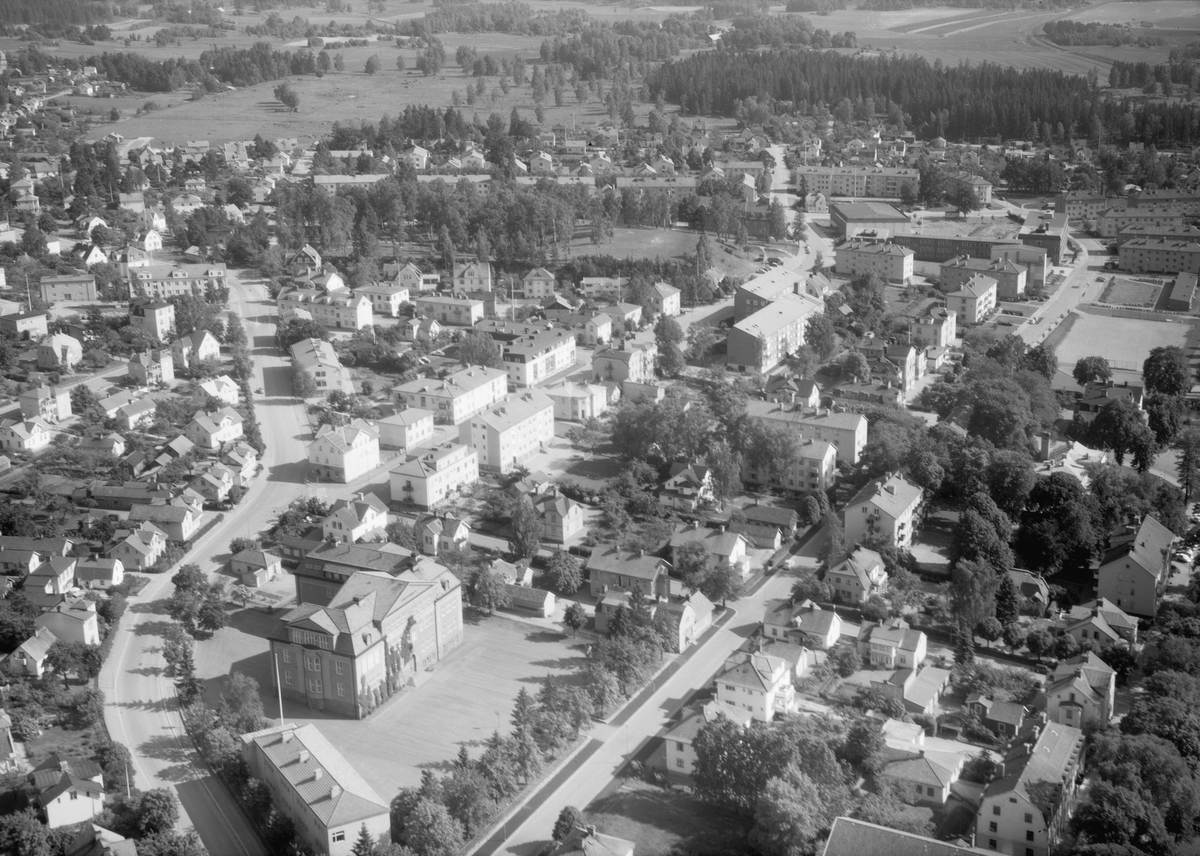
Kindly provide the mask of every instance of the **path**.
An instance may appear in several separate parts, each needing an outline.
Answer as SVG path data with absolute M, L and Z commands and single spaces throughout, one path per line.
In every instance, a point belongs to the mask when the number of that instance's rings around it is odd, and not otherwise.
M 172 683 L 166 675 L 159 639 L 167 618 L 165 606 L 173 590 L 169 575 L 153 577 L 150 583 L 132 602 L 99 679 L 106 696 L 105 720 L 111 737 L 130 749 L 135 784 L 143 790 L 160 787 L 175 788 L 181 803 L 180 828 L 195 827 L 210 854 L 225 856 L 259 856 L 264 853 L 260 840 L 228 790 L 211 774 L 185 734 Z M 242 314 L 251 344 L 256 376 L 250 386 L 266 390 L 256 409 L 267 444 L 262 473 L 252 484 L 238 507 L 194 545 L 186 558 L 213 575 L 224 565 L 215 558 L 224 555 L 233 537 L 251 535 L 267 527 L 279 510 L 304 490 L 305 442 L 308 429 L 302 406 L 290 397 L 290 377 L 286 361 L 274 345 L 273 307 L 261 283 L 241 279 L 230 270 L 230 308 Z M 203 656 L 204 644 L 197 645 L 197 660 Z

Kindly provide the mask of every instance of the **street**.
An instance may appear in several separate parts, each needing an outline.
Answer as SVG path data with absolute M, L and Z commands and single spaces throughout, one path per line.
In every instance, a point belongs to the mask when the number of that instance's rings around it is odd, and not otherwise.
M 132 601 L 98 681 L 106 696 L 105 718 L 111 737 L 129 747 L 136 786 L 143 790 L 161 787 L 174 788 L 181 802 L 180 828 L 195 827 L 210 854 L 256 856 L 265 853 L 255 831 L 227 789 L 211 774 L 185 734 L 171 679 L 166 676 L 159 638 L 167 622 L 166 601 L 173 591 L 169 574 L 152 578 L 150 584 Z M 266 396 L 258 400 L 256 409 L 267 445 L 260 474 L 237 507 L 194 545 L 186 557 L 213 576 L 222 568 L 230 539 L 258 533 L 294 498 L 303 492 L 308 425 L 303 406 L 291 398 L 289 366 L 274 345 L 273 307 L 261 283 L 241 280 L 230 270 L 230 308 L 242 315 L 251 344 L 256 376 L 249 386 L 264 389 Z M 204 657 L 204 642 L 196 644 L 197 663 Z

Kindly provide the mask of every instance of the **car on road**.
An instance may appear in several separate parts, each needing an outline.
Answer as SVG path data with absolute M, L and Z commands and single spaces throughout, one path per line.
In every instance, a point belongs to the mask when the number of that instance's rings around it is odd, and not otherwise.
M 770 257 L 768 260 L 768 265 L 772 267 L 776 267 L 782 265 L 782 259 L 778 257 Z

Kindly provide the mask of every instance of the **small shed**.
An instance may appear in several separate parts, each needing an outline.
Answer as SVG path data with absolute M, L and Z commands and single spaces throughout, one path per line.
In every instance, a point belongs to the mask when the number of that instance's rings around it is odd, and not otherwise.
M 549 618 L 554 612 L 556 601 L 555 595 L 550 592 L 529 587 L 506 583 L 505 589 L 511 600 L 510 609 L 530 612 L 543 618 Z

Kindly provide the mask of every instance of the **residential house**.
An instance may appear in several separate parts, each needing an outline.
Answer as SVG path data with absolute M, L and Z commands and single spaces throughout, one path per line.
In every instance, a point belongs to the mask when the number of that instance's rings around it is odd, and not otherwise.
M 322 856 L 350 856 L 360 831 L 365 828 L 372 840 L 390 836 L 390 807 L 313 724 L 297 725 L 293 723 L 280 725 L 241 735 L 242 755 L 251 776 L 266 786 L 277 809 L 290 818 L 298 838 L 315 854 Z M 320 681 L 321 676 L 308 679 Z
M 419 455 L 413 455 L 391 470 L 389 479 L 391 501 L 410 503 L 422 509 L 428 509 L 445 499 L 452 493 L 477 482 L 479 475 L 478 451 L 468 446 L 452 442 L 433 446 Z
M 1152 617 L 1157 614 L 1159 601 L 1170 574 L 1170 552 L 1175 539 L 1174 534 L 1151 515 L 1147 515 L 1140 524 L 1123 526 L 1109 536 L 1106 548 L 1094 572 L 1096 594 L 1130 615 L 1140 617 Z
M 431 411 L 418 408 L 406 408 L 392 415 L 379 419 L 376 424 L 379 435 L 380 448 L 405 450 L 426 444 L 433 439 L 435 414 Z
M 227 406 L 213 413 L 198 412 L 184 429 L 184 435 L 198 447 L 210 450 L 216 450 L 226 443 L 231 443 L 243 436 L 243 416 L 231 407 Z
M 209 330 L 196 330 L 191 333 L 178 339 L 171 344 L 171 350 L 175 365 L 186 368 L 195 363 L 210 360 L 216 360 L 220 358 L 220 344 Z
M 310 338 L 295 343 L 289 348 L 294 367 L 306 371 L 312 379 L 319 395 L 324 396 L 329 392 L 337 390 L 351 395 L 355 390 L 350 370 L 342 365 L 331 343 Z
M 171 383 L 175 380 L 173 356 L 167 349 L 156 349 L 143 352 L 134 353 L 130 358 L 128 366 L 128 376 L 139 386 L 148 387 Z
M 490 264 L 486 262 L 470 262 L 463 265 L 456 265 L 453 273 L 454 291 L 460 293 L 468 293 L 486 291 L 493 291 L 493 272 Z
M 62 601 L 35 619 L 35 626 L 48 629 L 60 640 L 64 642 L 95 646 L 100 644 L 99 622 L 95 602 L 91 600 L 80 599 L 72 602 Z
M 656 605 L 656 616 L 661 616 L 665 621 L 665 626 L 670 629 L 671 649 L 674 653 L 681 653 L 686 650 L 694 643 L 711 627 L 715 608 L 713 603 L 701 592 L 697 591 L 659 601 Z
M 908 804 L 941 806 L 945 805 L 951 794 L 951 788 L 961 774 L 965 759 L 962 753 L 934 752 L 921 748 L 914 751 L 888 749 L 884 750 L 885 766 L 875 777 L 877 782 L 886 782 L 893 786 L 900 799 Z
M 38 281 L 42 299 L 45 304 L 66 303 L 91 303 L 97 301 L 96 282 L 93 274 L 72 274 L 68 275 L 44 276 Z M 88 259 L 84 258 L 84 267 L 89 266 Z M 91 247 L 92 251 L 100 251 L 95 247 Z M 100 260 L 91 263 L 102 263 Z
M 681 293 L 679 289 L 665 282 L 654 282 L 647 294 L 647 301 L 653 313 L 657 315 L 674 316 L 679 315 L 681 311 Z
M 81 361 L 83 352 L 82 344 L 74 337 L 61 333 L 57 333 L 46 337 L 39 345 L 37 352 L 37 365 L 39 369 L 68 373 L 72 372 L 75 366 Z
M 601 385 L 566 380 L 543 390 L 553 403 L 554 420 L 583 422 L 589 419 L 597 418 L 608 409 L 608 391 Z
M 75 573 L 75 583 L 79 588 L 106 590 L 111 587 L 121 585 L 124 579 L 124 566 L 121 560 L 115 557 L 105 558 L 93 555 L 87 558 L 81 558 L 77 561 Z
M 1115 709 L 1116 672 L 1094 653 L 1090 651 L 1058 663 L 1046 681 L 1043 692 L 1046 713 L 1052 721 L 1081 729 L 1088 726 L 1107 728 Z
M 987 319 L 996 309 L 998 289 L 997 280 L 981 274 L 973 274 L 970 278 L 961 283 L 957 289 L 945 295 L 946 309 L 954 312 L 963 325 L 977 325 Z
M 923 632 L 911 629 L 907 622 L 899 618 L 893 618 L 881 623 L 863 621 L 857 639 L 857 647 L 864 660 L 879 668 L 917 670 L 925 661 L 927 650 L 927 638 Z
M 848 554 L 825 572 L 825 580 L 833 590 L 833 596 L 836 601 L 858 605 L 865 604 L 872 595 L 879 594 L 886 590 L 888 579 L 880 554 L 857 544 Z
M 734 520 L 731 524 L 730 529 L 745 536 L 751 545 L 759 549 L 777 550 L 786 542 L 790 542 L 795 536 L 799 519 L 796 510 L 765 505 L 752 505 L 740 508 L 742 520 Z
M 1116 383 L 1109 381 L 1097 383 L 1091 382 L 1086 385 L 1082 394 L 1076 399 L 1075 410 L 1082 420 L 1090 424 L 1109 402 L 1118 400 L 1130 402 L 1139 411 L 1143 411 L 1144 395 L 1144 387 L 1138 384 L 1131 384 L 1127 381 Z
M 750 574 L 750 560 L 748 554 L 748 542 L 742 535 L 722 528 L 718 530 L 700 526 L 696 523 L 671 537 L 670 542 L 672 561 L 677 564 L 680 549 L 685 545 L 691 543 L 701 543 L 712 562 L 727 563 L 744 579 Z
M 775 466 L 760 469 L 756 467 L 748 456 L 742 460 L 742 481 L 754 485 L 771 485 L 797 492 L 826 491 L 832 487 L 837 477 L 837 449 L 831 442 L 802 436 L 795 444 L 796 454 L 786 470 Z
M 130 510 L 129 519 L 132 524 L 150 523 L 162 531 L 170 541 L 188 542 L 199 528 L 203 517 L 202 512 L 193 507 L 185 505 L 136 505 Z M 117 555 L 124 560 L 126 556 Z M 145 544 L 145 537 L 140 538 Z
M 585 524 L 584 507 L 579 503 L 555 491 L 532 497 L 534 508 L 543 524 L 543 540 L 561 545 L 570 542 L 583 531 Z
M 599 596 L 607 591 L 624 592 L 638 589 L 649 599 L 669 596 L 669 575 L 670 565 L 663 559 L 640 552 L 628 551 L 611 544 L 599 544 L 594 549 L 586 564 L 591 596 Z
M 552 400 L 539 390 L 528 390 L 470 418 L 460 427 L 460 442 L 477 451 L 480 469 L 505 474 L 535 454 L 545 451 L 546 444 L 554 439 L 554 406 Z
M 426 318 L 431 318 L 443 325 L 451 325 L 470 327 L 483 319 L 485 314 L 484 305 L 482 300 L 455 295 L 430 294 L 418 297 L 413 301 L 417 315 Z
M 771 722 L 777 713 L 787 715 L 795 710 L 795 689 L 793 683 L 793 669 L 781 658 L 763 654 L 738 652 L 727 659 L 724 668 L 716 675 L 716 701 L 722 705 L 750 712 L 756 721 Z
M 110 558 L 118 559 L 124 566 L 137 571 L 144 571 L 154 566 L 165 551 L 168 540 L 167 533 L 149 521 L 143 521 L 140 525 L 124 534 L 118 532 L 116 541 L 107 551 Z
M 940 271 L 940 289 L 944 291 L 953 291 L 979 274 L 997 282 L 997 301 L 1018 301 L 1024 299 L 1028 273 L 1026 268 L 1008 259 L 981 259 L 963 255 L 942 263 Z
M 101 826 L 94 823 L 84 825 L 80 830 L 66 845 L 64 856 L 137 856 L 137 846 L 136 842 Z
M 1138 621 L 1104 597 L 1070 608 L 1057 622 L 1056 629 L 1080 643 L 1091 642 L 1095 649 L 1099 650 L 1114 644 L 1133 646 L 1137 644 Z
M 981 693 L 970 693 L 965 700 L 965 708 L 973 714 L 988 728 L 1005 740 L 1015 737 L 1024 724 L 1027 713 L 1025 706 L 1015 702 L 1000 700 Z
M 57 640 L 53 633 L 45 627 L 37 628 L 35 634 L 17 647 L 8 660 L 8 669 L 15 674 L 39 678 L 46 674 L 48 666 L 46 660 L 50 649 Z
M 521 278 L 521 286 L 523 294 L 526 299 L 543 300 L 555 296 L 556 280 L 554 274 L 541 267 L 535 267 Z
M 36 418 L 22 421 L 6 420 L 0 421 L 0 449 L 10 452 L 34 453 L 43 450 L 50 445 L 53 429 L 43 419 Z
M 393 392 L 394 400 L 408 408 L 417 408 L 434 412 L 437 423 L 446 424 L 460 424 L 502 400 L 508 394 L 507 374 L 503 370 L 474 366 L 451 374 L 442 379 L 422 378 L 404 383 L 396 387 Z
M 639 384 L 652 383 L 655 378 L 655 364 L 657 357 L 657 345 L 652 342 L 642 343 L 625 340 L 619 348 L 611 348 L 595 353 L 592 359 L 593 380 L 597 382 L 610 381 L 621 383 L 628 382 Z
M 548 856 L 633 856 L 634 852 L 635 842 L 599 832 L 595 825 L 588 824 L 583 826 L 578 826 L 568 832 L 566 836 L 548 851 Z
M 921 488 L 906 481 L 902 475 L 895 474 L 871 481 L 848 503 L 844 511 L 844 527 L 846 542 L 858 543 L 873 535 L 881 535 L 893 546 L 904 548 L 911 544 L 914 531 L 919 522 L 923 493 Z
M 1022 600 L 1022 612 L 1039 617 L 1043 616 L 1051 601 L 1051 596 L 1049 585 L 1042 575 L 1019 569 L 1012 569 L 1007 572 Z
M 16 312 L 0 315 L 0 333 L 13 340 L 27 340 L 48 335 L 48 317 L 46 312 L 42 311 L 37 312 L 29 311 L 27 312 Z
M 20 394 L 19 398 L 21 413 L 26 420 L 39 419 L 48 424 L 55 424 L 72 416 L 70 389 L 43 384 Z
M 827 650 L 837 643 L 842 633 L 842 623 L 839 615 L 834 610 L 825 610 L 808 599 L 796 604 L 790 599 L 768 600 L 764 609 L 763 636 L 768 639 L 787 641 L 795 641 L 815 650 Z
M 349 543 L 371 540 L 386 540 L 387 514 L 387 505 L 374 494 L 359 493 L 351 500 L 339 499 L 334 501 L 329 513 L 321 523 L 322 533 L 326 541 Z
M 421 552 L 430 556 L 437 556 L 445 549 L 464 550 L 469 548 L 471 528 L 467 522 L 459 517 L 451 516 L 425 515 L 418 518 L 414 524 L 414 532 Z
M 252 588 L 258 588 L 273 580 L 283 573 L 282 559 L 273 553 L 257 549 L 245 549 L 233 555 L 230 560 L 230 567 L 233 574 L 243 585 Z
M 861 413 L 839 411 L 828 408 L 808 409 L 770 402 L 751 399 L 747 404 L 748 413 L 751 417 L 788 428 L 804 437 L 829 442 L 835 447 L 837 462 L 853 466 L 857 464 L 867 441 L 868 421 Z
M 104 810 L 106 794 L 101 767 L 96 761 L 65 757 L 54 751 L 28 774 L 28 783 L 25 789 L 26 797 L 36 807 L 50 829 L 55 829 L 89 821 Z
M 113 416 L 122 431 L 131 431 L 145 424 L 153 421 L 157 410 L 156 402 L 150 396 L 119 406 Z
M 714 503 L 712 470 L 705 465 L 676 462 L 670 465 L 667 477 L 658 494 L 659 504 L 672 509 L 694 512 L 699 508 Z
M 461 586 L 453 574 L 430 559 L 423 558 L 395 576 L 386 572 L 353 571 L 326 606 L 306 602 L 286 613 L 270 635 L 272 658 L 282 693 L 315 709 L 362 719 L 404 683 L 441 660 L 463 641 Z M 355 546 L 339 545 L 343 549 L 360 550 Z
M 954 344 L 957 333 L 956 323 L 957 314 L 951 310 L 934 307 L 926 314 L 910 320 L 909 332 L 914 343 L 933 349 L 947 348 Z
M 986 849 L 1016 856 L 1049 856 L 1064 837 L 1077 800 L 1077 781 L 1085 762 L 1085 742 L 1082 730 L 1051 721 L 1038 733 L 1029 728 L 1028 734 L 1033 740 L 1015 740 L 1005 756 L 1000 773 L 986 787 L 980 801 L 974 832 L 976 843 Z
M 374 314 L 382 317 L 395 318 L 401 315 L 401 306 L 409 301 L 410 291 L 406 286 L 395 283 L 375 282 L 354 289 L 355 294 L 367 297 L 371 302 Z
M 344 483 L 353 482 L 380 465 L 379 433 L 373 425 L 361 419 L 356 418 L 342 426 L 325 425 L 320 428 L 316 438 L 308 447 L 308 460 L 313 473 L 317 478 Z
M 235 405 L 239 403 L 240 397 L 238 385 L 226 374 L 221 376 L 204 380 L 199 383 L 193 398 L 193 403 L 198 406 L 202 406 L 209 396 L 226 405 Z
M 677 775 L 692 776 L 696 762 L 695 742 L 699 732 L 705 725 L 716 722 L 721 716 L 745 727 L 754 719 L 753 713 L 742 708 L 713 701 L 695 704 L 684 709 L 679 720 L 668 728 L 664 736 L 664 745 L 666 753 L 666 770 Z
M 235 483 L 235 478 L 233 472 L 223 465 L 216 463 L 206 469 L 191 480 L 190 487 L 202 496 L 206 503 L 218 504 L 226 501 Z

